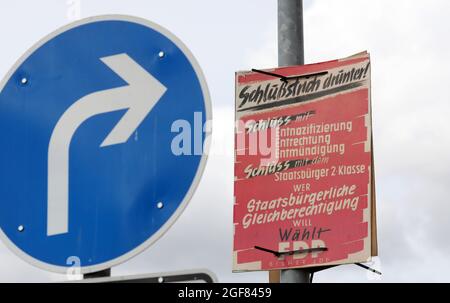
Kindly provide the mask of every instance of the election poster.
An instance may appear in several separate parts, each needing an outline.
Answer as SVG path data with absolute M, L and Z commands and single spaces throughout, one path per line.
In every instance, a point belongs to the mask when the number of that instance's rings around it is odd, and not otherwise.
M 369 261 L 371 257 L 377 254 L 371 107 L 370 74 L 370 57 L 367 51 L 347 58 L 315 64 L 260 70 L 237 72 L 235 88 L 235 151 L 233 271 L 269 270 L 333 265 Z

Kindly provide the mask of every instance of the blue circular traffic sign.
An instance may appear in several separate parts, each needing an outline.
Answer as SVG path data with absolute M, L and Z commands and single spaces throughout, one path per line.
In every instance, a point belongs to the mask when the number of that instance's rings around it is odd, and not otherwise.
M 139 18 L 113 15 L 89 18 L 69 25 L 49 35 L 32 47 L 14 66 L 0 84 L 0 236 L 13 251 L 28 262 L 51 271 L 64 272 L 71 266 L 74 258 L 78 258 L 83 273 L 98 271 L 120 263 L 141 252 L 155 241 L 171 226 L 190 200 L 200 180 L 206 161 L 206 152 L 202 147 L 207 135 L 200 126 L 201 134 L 194 134 L 194 125 L 202 125 L 211 118 L 210 100 L 205 80 L 199 67 L 189 50 L 171 33 L 157 25 Z M 201 150 L 196 146 L 181 146 L 183 153 L 174 151 L 174 139 L 181 130 L 188 131 L 186 125 L 191 126 L 191 137 L 200 136 Z

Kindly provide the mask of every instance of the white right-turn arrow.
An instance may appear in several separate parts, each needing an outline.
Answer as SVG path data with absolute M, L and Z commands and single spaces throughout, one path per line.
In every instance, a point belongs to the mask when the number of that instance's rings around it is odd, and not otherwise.
M 117 55 L 101 58 L 103 62 L 129 84 L 126 86 L 95 92 L 81 98 L 71 105 L 63 114 L 58 121 L 51 135 L 48 152 L 48 183 L 47 236 L 62 234 L 68 232 L 69 215 L 68 210 L 69 200 L 69 153 L 71 140 L 79 126 L 90 117 L 100 114 L 119 110 L 128 109 L 120 120 L 99 146 L 102 147 L 126 142 L 166 91 L 166 87 L 126 54 Z

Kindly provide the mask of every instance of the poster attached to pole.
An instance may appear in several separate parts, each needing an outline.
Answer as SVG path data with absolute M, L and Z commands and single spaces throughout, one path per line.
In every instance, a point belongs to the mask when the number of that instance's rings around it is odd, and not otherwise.
M 267 70 L 255 70 L 236 73 L 235 136 L 234 229 L 233 270 L 238 271 L 284 269 L 365 262 L 377 254 L 371 108 L 370 79 L 370 58 L 367 51 L 347 58 L 322 63 L 278 68 Z

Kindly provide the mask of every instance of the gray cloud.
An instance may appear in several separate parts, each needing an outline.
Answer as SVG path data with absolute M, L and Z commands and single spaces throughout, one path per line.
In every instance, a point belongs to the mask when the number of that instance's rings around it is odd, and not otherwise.
M 450 125 L 447 118 L 450 110 L 446 89 L 450 80 L 450 43 L 445 39 L 450 31 L 450 2 L 443 0 L 431 0 L 425 5 L 418 1 L 321 0 L 307 2 L 305 14 L 306 62 L 314 62 L 338 58 L 368 49 L 372 58 L 372 89 L 374 138 L 377 190 L 380 261 L 383 277 L 381 281 L 450 281 L 448 256 L 450 251 L 447 233 L 450 229 L 449 185 Z M 276 64 L 276 1 L 229 1 L 221 3 L 210 1 L 166 1 L 155 4 L 147 1 L 82 1 L 82 16 L 110 13 L 121 13 L 137 15 L 159 23 L 176 33 L 192 50 L 203 67 L 208 80 L 213 100 L 215 119 L 219 121 L 213 132 L 219 152 L 211 156 L 201 183 L 189 206 L 172 228 L 153 246 L 137 257 L 113 269 L 114 275 L 169 271 L 196 268 L 208 268 L 215 272 L 223 282 L 267 282 L 267 272 L 231 274 L 233 177 L 232 146 L 234 71 L 255 67 L 270 67 Z M 1 74 L 5 73 L 23 51 L 44 35 L 66 23 L 64 5 L 59 1 L 19 2 L 8 1 L 8 5 L 0 4 L 0 32 L 9 43 L 2 46 Z M 50 274 L 34 268 L 20 260 L 0 243 L 0 281 L 49 281 L 66 279 L 63 275 Z M 316 273 L 316 282 L 365 282 L 376 281 L 362 269 L 351 264 Z M 24 10 L 22 5 L 29 5 L 31 9 Z M 224 154 L 227 146 L 229 154 Z

